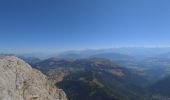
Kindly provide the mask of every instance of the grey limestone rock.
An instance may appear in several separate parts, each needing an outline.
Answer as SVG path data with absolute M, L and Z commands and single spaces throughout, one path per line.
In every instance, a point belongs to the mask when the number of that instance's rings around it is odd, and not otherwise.
M 29 64 L 26 63 L 22 60 L 16 57 L 12 56 L 0 56 L 0 100 L 67 100 L 67 99 L 66 95 L 62 89 L 59 89 L 55 87 L 54 83 L 48 80 L 46 76 L 41 73 L 41 72 L 37 70 L 32 68 Z

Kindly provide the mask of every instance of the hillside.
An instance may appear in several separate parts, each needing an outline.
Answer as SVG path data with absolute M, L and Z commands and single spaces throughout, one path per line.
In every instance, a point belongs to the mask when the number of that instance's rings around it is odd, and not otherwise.
M 169 76 L 167 77 L 162 79 L 153 84 L 149 87 L 150 91 L 154 94 L 158 94 L 162 96 L 163 97 L 170 98 L 170 90 L 169 92 L 170 86 L 170 77 Z
M 51 58 L 39 63 L 35 66 L 39 69 L 49 77 L 49 79 L 53 80 L 57 83 L 56 85 L 60 87 L 65 91 L 67 95 L 69 100 L 121 100 L 146 100 L 147 96 L 145 94 L 145 90 L 143 90 L 140 86 L 136 85 L 143 82 L 147 80 L 145 80 L 141 77 L 137 75 L 130 72 L 126 69 L 122 68 L 118 65 L 109 60 L 101 58 L 94 58 L 74 59 L 65 59 Z

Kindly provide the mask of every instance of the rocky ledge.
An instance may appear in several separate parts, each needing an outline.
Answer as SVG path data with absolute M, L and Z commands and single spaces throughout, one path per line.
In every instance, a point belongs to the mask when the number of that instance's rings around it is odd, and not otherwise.
M 12 56 L 0 56 L 0 100 L 67 100 L 66 96 L 63 90 L 56 88 L 53 82 L 49 81 L 46 76 L 41 73 L 41 72 L 37 70 L 32 68 L 29 64 L 26 63 L 22 60 L 16 57 Z

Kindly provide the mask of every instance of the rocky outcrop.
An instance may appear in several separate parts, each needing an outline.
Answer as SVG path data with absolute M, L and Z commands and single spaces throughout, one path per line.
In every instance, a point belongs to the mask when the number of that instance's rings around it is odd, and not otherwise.
M 0 59 L 0 100 L 67 100 L 66 96 L 63 90 L 56 88 L 53 82 L 49 81 L 45 75 L 44 75 L 39 71 L 35 69 L 31 68 L 31 66 L 26 63 L 22 60 L 16 57 L 12 56 L 1 56 Z

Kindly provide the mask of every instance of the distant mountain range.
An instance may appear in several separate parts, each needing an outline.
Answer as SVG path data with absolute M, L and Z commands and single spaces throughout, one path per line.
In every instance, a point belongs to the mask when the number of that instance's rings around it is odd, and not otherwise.
M 18 55 L 28 57 L 36 57 L 42 59 L 46 59 L 52 57 L 66 58 L 67 57 L 76 58 L 83 57 L 87 57 L 100 54 L 111 53 L 127 55 L 133 57 L 141 59 L 142 58 L 150 57 L 161 56 L 165 56 L 170 55 L 170 47 L 119 47 L 115 48 L 101 49 L 93 49 L 77 50 L 73 50 L 61 52 L 59 53 L 60 52 L 52 53 L 24 53 L 20 54 L 6 53 L 1 53 L 0 55 Z
M 152 57 L 157 55 L 169 53 L 170 51 L 170 47 L 121 47 L 117 48 L 103 49 L 93 49 L 81 50 L 77 50 L 67 51 L 60 54 L 66 55 L 69 54 L 77 54 L 82 56 L 80 57 L 85 57 L 94 55 L 98 54 L 107 53 L 116 53 L 120 54 L 129 55 L 133 57 L 139 58 L 139 59 L 147 57 Z

